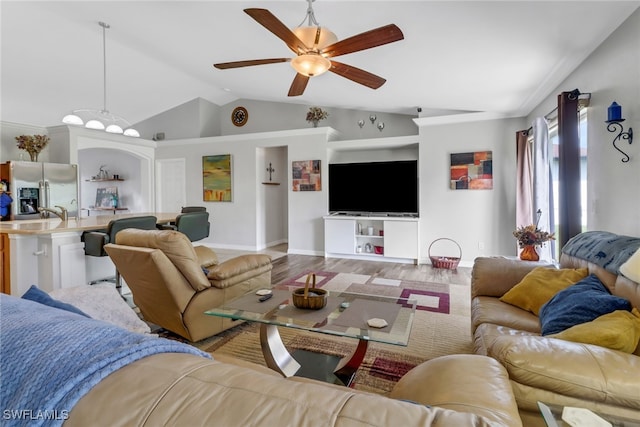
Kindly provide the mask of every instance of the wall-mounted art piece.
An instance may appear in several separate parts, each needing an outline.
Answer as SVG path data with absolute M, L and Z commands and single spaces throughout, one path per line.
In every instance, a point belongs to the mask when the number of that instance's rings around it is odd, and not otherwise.
M 454 190 L 469 189 L 493 189 L 492 151 L 478 151 L 480 152 L 452 153 L 450 156 L 450 188 Z
M 203 200 L 214 202 L 232 202 L 232 180 L 231 157 L 230 153 L 225 155 L 221 155 L 203 156 Z
M 305 161 L 292 161 L 292 181 L 293 191 L 321 191 L 321 170 L 320 166 L 321 162 L 320 160 L 309 160 Z

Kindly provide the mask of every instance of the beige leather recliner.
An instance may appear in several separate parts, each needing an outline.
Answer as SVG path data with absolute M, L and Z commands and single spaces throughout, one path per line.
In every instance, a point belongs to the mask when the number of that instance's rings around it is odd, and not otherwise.
M 192 341 L 198 341 L 216 334 L 240 323 L 204 314 L 206 310 L 216 307 L 231 299 L 260 288 L 271 288 L 271 257 L 263 254 L 242 255 L 219 264 L 214 251 L 204 246 L 194 247 L 185 235 L 177 231 L 126 229 L 117 234 L 115 244 L 106 244 L 105 249 L 131 290 L 134 301 L 146 321 L 153 323 Z

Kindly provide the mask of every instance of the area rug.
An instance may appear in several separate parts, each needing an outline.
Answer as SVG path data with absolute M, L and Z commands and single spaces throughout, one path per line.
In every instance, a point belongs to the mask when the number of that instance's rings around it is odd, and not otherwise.
M 353 388 L 383 394 L 389 393 L 397 381 L 410 369 L 427 360 L 449 354 L 472 353 L 472 344 L 470 330 L 470 294 L 468 285 L 452 284 L 398 280 L 358 274 L 315 271 L 318 287 L 330 290 L 411 298 L 418 301 L 408 347 L 370 342 L 364 361 L 356 375 Z M 235 357 L 265 366 L 259 339 L 259 323 L 243 323 L 211 338 L 192 344 L 213 355 L 222 354 Z M 283 342 L 290 351 L 300 349 L 338 356 L 347 356 L 358 343 L 355 339 L 334 336 L 282 327 L 278 329 Z M 308 271 L 288 279 L 273 287 L 280 289 L 290 289 L 304 286 Z M 162 333 L 169 338 L 180 339 L 169 333 Z

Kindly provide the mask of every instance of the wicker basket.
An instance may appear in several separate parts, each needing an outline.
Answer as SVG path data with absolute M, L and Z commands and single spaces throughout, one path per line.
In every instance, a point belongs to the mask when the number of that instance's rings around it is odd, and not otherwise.
M 429 246 L 428 253 L 431 263 L 434 268 L 453 269 L 457 268 L 459 263 L 462 256 L 462 251 L 460 245 L 452 239 L 444 238 L 440 238 L 433 241 Z M 435 256 L 431 255 L 431 249 L 434 243 L 435 243 L 441 240 L 447 240 L 452 242 L 458 247 L 459 253 L 459 257 L 455 257 Z
M 295 289 L 292 294 L 293 303 L 295 307 L 303 309 L 312 309 L 316 310 L 321 309 L 326 305 L 327 299 L 327 291 L 319 288 L 315 288 L 316 282 L 316 275 L 313 273 L 308 274 L 304 288 Z M 309 282 L 312 281 L 312 285 L 309 289 Z

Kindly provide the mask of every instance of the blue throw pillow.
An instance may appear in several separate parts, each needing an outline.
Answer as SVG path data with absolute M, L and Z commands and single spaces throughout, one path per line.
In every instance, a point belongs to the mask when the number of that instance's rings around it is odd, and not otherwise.
M 29 300 L 48 306 L 64 310 L 78 314 L 90 318 L 88 315 L 79 309 L 72 305 L 52 298 L 49 294 L 39 289 L 36 285 L 32 285 L 29 289 L 22 297 L 24 299 Z
M 618 310 L 625 310 L 630 311 L 632 307 L 630 302 L 623 298 L 612 295 L 596 275 L 591 275 L 559 292 L 541 307 L 539 317 L 542 335 L 548 335 L 558 333 L 576 325 L 592 321 L 602 315 Z

